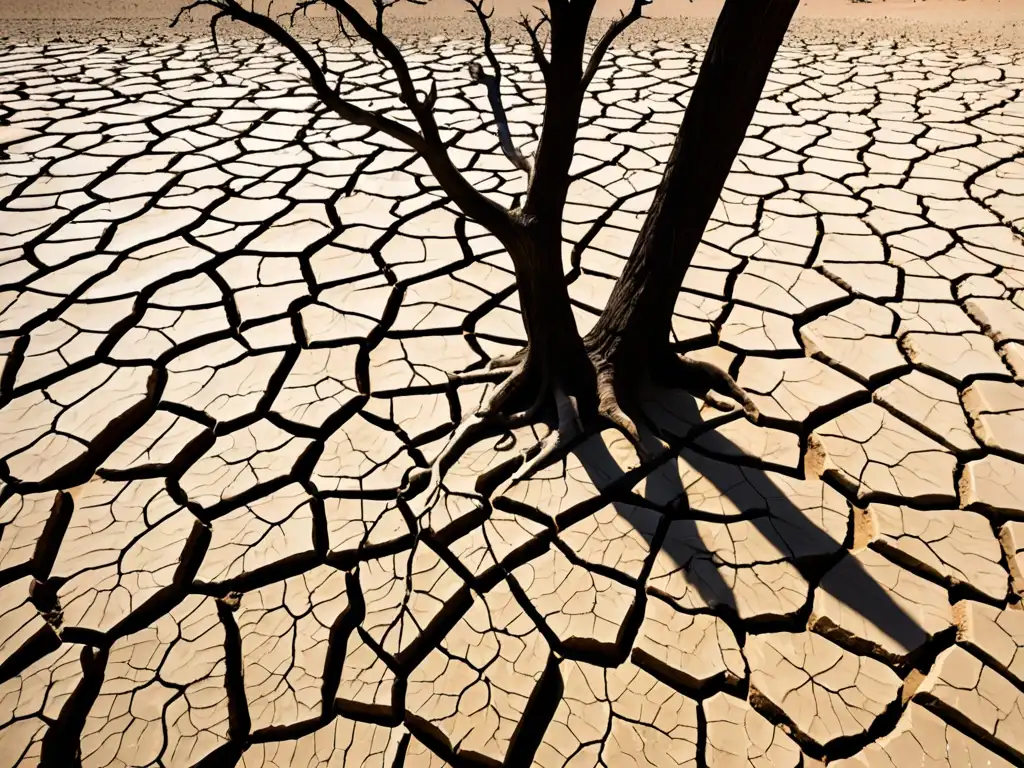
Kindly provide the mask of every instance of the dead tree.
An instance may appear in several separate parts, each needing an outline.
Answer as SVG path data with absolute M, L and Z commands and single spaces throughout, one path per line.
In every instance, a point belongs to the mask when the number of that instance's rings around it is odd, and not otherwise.
M 506 209 L 474 188 L 451 162 L 435 119 L 436 83 L 419 92 L 400 48 L 384 33 L 384 12 L 401 0 L 373 0 L 374 16 L 368 19 L 348 0 L 301 0 L 288 16 L 275 18 L 231 0 L 197 0 L 183 10 L 207 5 L 214 10 L 211 30 L 225 17 L 252 26 L 284 46 L 305 69 L 308 81 L 323 104 L 344 119 L 390 135 L 421 156 L 453 204 L 499 240 L 513 260 L 528 344 L 517 356 L 490 362 L 490 373 L 504 377 L 482 409 L 465 420 L 434 467 L 436 471 L 481 434 L 540 420 L 554 421 L 557 427 L 520 470 L 520 475 L 545 463 L 593 425 L 609 421 L 640 445 L 634 418 L 638 394 L 651 384 L 684 388 L 700 396 L 724 395 L 738 401 L 755 421 L 758 415 L 750 399 L 724 370 L 677 355 L 670 343 L 672 311 L 683 280 L 753 116 L 771 66 L 799 0 L 725 0 L 662 179 L 630 257 L 597 324 L 585 338 L 578 333 L 562 268 L 562 225 L 581 110 L 589 86 L 611 44 L 640 16 L 650 0 L 634 0 L 629 12 L 610 25 L 587 59 L 587 35 L 596 0 L 549 0 L 538 21 L 521 20 L 544 80 L 546 104 L 536 152 L 528 159 L 514 146 L 500 99 L 501 66 L 491 44 L 490 16 L 480 0 L 465 0 L 483 28 L 483 53 L 490 71 L 477 62 L 469 73 L 487 88 L 504 154 L 529 177 L 527 192 L 519 207 Z M 368 42 L 391 68 L 404 104 L 416 120 L 418 131 L 379 112 L 370 112 L 344 99 L 329 83 L 327 69 L 281 23 L 320 3 L 335 12 L 339 25 Z

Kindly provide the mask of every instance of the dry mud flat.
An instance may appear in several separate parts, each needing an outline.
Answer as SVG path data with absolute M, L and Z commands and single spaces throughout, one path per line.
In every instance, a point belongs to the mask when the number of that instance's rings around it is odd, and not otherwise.
M 934 45 L 849 47 L 791 44 L 785 48 L 679 301 L 674 331 L 682 347 L 730 367 L 769 418 L 762 428 L 684 397 L 650 404 L 672 445 L 646 466 L 612 431 L 592 438 L 560 464 L 521 484 L 480 488 L 478 477 L 537 436 L 525 430 L 466 453 L 438 492 L 400 499 L 405 473 L 437 456 L 456 422 L 486 395 L 485 385 L 453 386 L 447 377 L 523 343 L 510 262 L 494 240 L 447 207 L 423 165 L 388 141 L 324 115 L 273 47 L 191 43 L 9 45 L 0 52 L 0 488 L 0 766 L 81 765 L 408 766 L 437 765 L 778 766 L 1011 766 L 1024 760 L 1024 433 L 1024 56 Z M 684 46 L 616 50 L 598 76 L 584 117 L 566 230 L 566 268 L 581 330 L 593 324 L 630 247 L 672 141 L 701 50 Z M 413 59 L 437 72 L 443 122 L 457 130 L 451 153 L 474 183 L 510 203 L 524 186 L 499 153 L 481 89 L 467 81 L 465 45 L 423 45 Z M 327 50 L 352 99 L 375 109 L 395 103 L 369 51 Z M 538 80 L 523 50 L 511 50 L 507 107 L 526 149 L 538 118 Z
M 878 40 L 951 45 L 968 49 L 1024 48 L 1024 4 L 1017 0 L 801 0 L 791 27 L 790 40 L 797 43 L 815 42 L 855 44 Z M 48 42 L 56 40 L 152 40 L 170 37 L 181 39 L 209 35 L 210 9 L 199 9 L 185 17 L 174 31 L 167 27 L 186 0 L 5 0 L 0 6 L 0 38 Z M 654 0 L 644 8 L 644 17 L 617 39 L 623 44 L 648 45 L 667 41 L 706 42 L 724 0 Z M 407 0 L 390 7 L 385 22 L 391 36 L 411 41 L 450 40 L 479 40 L 480 28 L 464 0 Z M 527 43 L 517 21 L 523 12 L 536 18 L 537 0 L 493 0 L 493 27 L 497 39 L 516 39 Z M 340 39 L 334 15 L 315 5 L 295 21 L 301 35 L 315 40 Z M 612 19 L 630 8 L 632 0 L 597 0 L 590 31 L 596 42 Z M 253 31 L 243 25 L 221 24 L 222 36 L 254 38 Z M 294 7 L 295 0 L 273 0 L 272 11 L 279 15 Z M 266 10 L 271 0 L 248 0 L 259 10 Z M 371 10 L 371 0 L 352 0 L 364 12 Z

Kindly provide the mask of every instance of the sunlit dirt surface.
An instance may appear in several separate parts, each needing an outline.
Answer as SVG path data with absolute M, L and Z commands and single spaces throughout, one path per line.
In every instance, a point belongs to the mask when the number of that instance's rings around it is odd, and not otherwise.
M 400 496 L 407 474 L 441 452 L 455 424 L 487 395 L 486 384 L 455 386 L 447 378 L 524 343 L 511 263 L 496 241 L 446 203 L 423 163 L 396 144 L 325 115 L 277 48 L 241 42 L 214 49 L 209 40 L 183 43 L 7 45 L 0 61 L 0 766 L 186 766 L 599 765 L 787 768 L 849 758 L 848 766 L 1008 766 L 1024 760 L 1024 579 L 1024 55 L 929 46 L 786 46 L 679 299 L 673 331 L 682 349 L 731 369 L 767 417 L 762 427 L 678 395 L 652 399 L 645 413 L 670 446 L 645 465 L 614 431 L 593 436 L 565 461 L 524 482 L 481 490 L 477 479 L 538 438 L 531 429 L 471 447 L 436 489 Z M 594 324 L 643 220 L 692 86 L 701 49 L 682 46 L 614 51 L 585 108 L 565 230 L 565 266 L 581 332 Z M 509 205 L 526 182 L 499 153 L 483 87 L 469 83 L 470 47 L 448 42 L 409 53 L 418 77 L 433 71 L 452 156 L 474 184 Z M 368 48 L 325 50 L 345 96 L 371 110 L 401 106 Z M 520 144 L 531 150 L 544 93 L 525 49 L 506 49 L 506 105 Z

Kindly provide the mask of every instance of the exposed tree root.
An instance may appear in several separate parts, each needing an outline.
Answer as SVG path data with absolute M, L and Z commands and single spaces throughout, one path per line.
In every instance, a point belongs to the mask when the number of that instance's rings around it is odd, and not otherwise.
M 527 385 L 532 373 L 527 361 L 525 359 L 510 369 L 509 375 L 496 389 L 487 402 L 477 413 L 482 417 L 499 417 L 504 410 L 507 403 L 514 397 L 520 394 Z M 526 411 L 530 412 L 539 407 L 540 397 L 544 388 L 542 385 L 538 390 L 533 403 Z
M 598 367 L 597 379 L 598 414 L 622 432 L 633 444 L 642 458 L 646 458 L 646 450 L 642 445 L 640 435 L 635 423 L 620 405 L 614 369 L 607 366 Z
M 741 387 L 729 373 L 709 362 L 696 360 L 670 353 L 654 370 L 659 383 L 670 387 L 681 388 L 703 399 L 710 405 L 721 410 L 734 410 L 734 405 L 727 400 L 722 399 L 719 395 L 731 398 L 741 406 L 749 419 L 755 423 L 760 422 L 760 412 L 748 393 Z
M 551 433 L 526 451 L 523 464 L 510 479 L 510 484 L 529 477 L 535 472 L 560 459 L 576 440 L 584 435 L 584 426 L 580 414 L 577 399 L 558 388 L 554 392 L 557 423 Z
M 474 444 L 532 424 L 545 423 L 553 427 L 549 434 L 522 452 L 520 465 L 507 482 L 512 483 L 525 479 L 564 456 L 577 441 L 604 425 L 614 426 L 633 444 L 642 460 L 650 458 L 636 422 L 628 411 L 638 406 L 643 392 L 652 384 L 685 390 L 703 399 L 713 407 L 728 411 L 741 407 L 749 419 L 756 423 L 760 420 L 759 411 L 750 397 L 727 372 L 708 362 L 693 360 L 668 352 L 652 366 L 630 366 L 628 371 L 609 362 L 596 352 L 589 353 L 594 375 L 578 377 L 596 387 L 596 392 L 573 392 L 551 371 L 537 364 L 525 349 L 513 356 L 492 360 L 484 371 L 451 376 L 453 383 L 487 381 L 498 382 L 493 392 L 475 413 L 466 415 L 432 465 L 411 473 L 405 492 L 409 497 L 431 487 L 433 493 L 440 489 L 448 469 Z
M 511 355 L 495 357 L 487 363 L 487 370 L 500 370 L 509 368 L 513 368 L 526 360 L 528 352 L 528 348 L 524 347 Z

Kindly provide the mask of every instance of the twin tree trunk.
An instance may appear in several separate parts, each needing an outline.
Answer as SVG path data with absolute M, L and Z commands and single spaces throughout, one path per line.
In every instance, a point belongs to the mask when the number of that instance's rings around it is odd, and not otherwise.
M 652 376 L 675 355 L 670 348 L 671 320 L 684 275 L 697 248 L 753 116 L 771 66 L 799 0 L 725 0 L 668 163 L 645 222 L 626 265 L 597 324 L 584 340 L 579 337 L 562 274 L 560 224 L 553 239 L 550 225 L 527 226 L 522 240 L 508 245 L 515 265 L 529 347 L 529 367 L 549 383 L 586 400 L 594 389 L 595 369 L 608 371 L 627 389 L 641 376 Z M 581 401 L 581 412 L 592 405 Z

